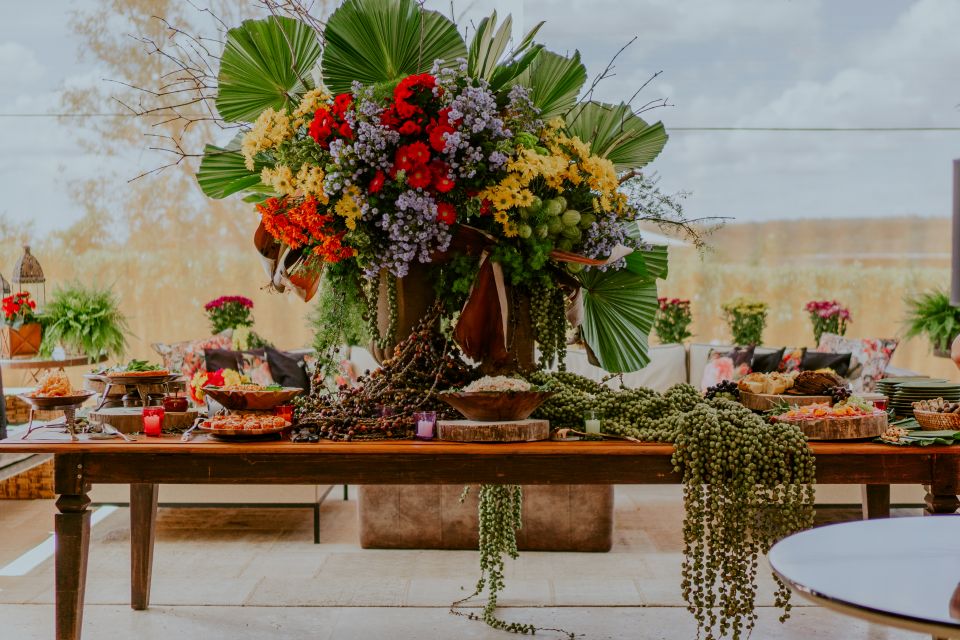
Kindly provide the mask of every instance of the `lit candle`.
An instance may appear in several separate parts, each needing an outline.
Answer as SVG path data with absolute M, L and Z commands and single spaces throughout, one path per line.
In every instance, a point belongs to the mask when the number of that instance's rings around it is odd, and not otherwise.
M 600 434 L 601 430 L 601 420 L 595 411 L 587 411 L 584 416 L 584 420 L 585 430 L 587 433 Z
M 161 434 L 164 415 L 164 411 L 162 407 L 145 407 L 143 410 L 143 430 L 145 435 L 151 437 L 159 437 Z
M 416 438 L 426 440 L 433 439 L 436 420 L 436 412 L 419 412 L 414 415 L 417 425 Z

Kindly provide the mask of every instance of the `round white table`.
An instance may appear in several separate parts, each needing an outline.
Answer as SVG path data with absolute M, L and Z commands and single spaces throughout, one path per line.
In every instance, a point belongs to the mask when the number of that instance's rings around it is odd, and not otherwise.
M 825 607 L 870 621 L 949 638 L 960 638 L 960 516 L 932 516 L 859 521 L 820 527 L 792 535 L 774 545 L 768 556 L 773 569 L 796 593 Z

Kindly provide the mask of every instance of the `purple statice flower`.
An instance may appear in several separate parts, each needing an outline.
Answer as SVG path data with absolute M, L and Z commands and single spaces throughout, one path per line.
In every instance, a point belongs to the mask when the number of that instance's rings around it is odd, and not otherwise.
M 618 244 L 628 244 L 627 234 L 621 219 L 615 212 L 593 212 L 596 217 L 595 223 L 589 226 L 584 232 L 582 244 L 577 252 L 589 258 L 607 258 Z M 602 270 L 622 267 L 625 261 L 621 259 L 613 263 L 598 268 Z
M 529 87 L 517 84 L 513 86 L 508 94 L 507 110 L 510 122 L 517 130 L 529 133 L 535 133 L 543 128 L 543 121 L 539 118 L 540 111 L 531 100 Z
M 362 215 L 386 233 L 376 240 L 372 258 L 364 268 L 368 276 L 376 273 L 381 269 L 386 269 L 397 277 L 404 277 L 408 272 L 410 263 L 416 260 L 422 263 L 429 263 L 433 252 L 447 250 L 452 237 L 448 226 L 437 221 L 437 204 L 431 196 L 419 190 L 408 189 L 398 196 L 393 206 L 384 209 L 370 208 Z

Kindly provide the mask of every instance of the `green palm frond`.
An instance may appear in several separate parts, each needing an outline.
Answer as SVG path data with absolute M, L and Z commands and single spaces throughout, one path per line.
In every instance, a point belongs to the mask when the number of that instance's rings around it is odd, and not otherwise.
M 531 88 L 531 99 L 536 107 L 540 109 L 542 118 L 546 120 L 566 114 L 575 105 L 580 91 L 587 78 L 586 67 L 581 63 L 579 51 L 575 51 L 572 57 L 568 58 L 543 49 L 536 57 L 525 71 L 516 77 L 515 83 Z
M 591 144 L 591 151 L 595 154 L 610 159 L 618 171 L 642 168 L 654 160 L 664 148 L 668 138 L 663 123 L 649 124 L 634 114 L 629 106 L 623 103 L 614 105 L 590 101 L 579 105 L 567 115 L 568 129 L 570 133 Z
M 467 60 L 468 64 L 468 76 L 487 79 L 492 90 L 497 91 L 512 81 L 527 69 L 544 48 L 533 43 L 533 38 L 545 22 L 540 22 L 528 32 L 505 59 L 512 32 L 512 16 L 508 15 L 497 29 L 497 12 L 495 11 L 481 21 L 470 44 Z
M 246 168 L 243 155 L 239 152 L 242 134 L 238 134 L 225 148 L 210 145 L 206 145 L 203 158 L 197 173 L 197 181 L 204 194 L 213 199 L 221 199 L 240 191 L 271 192 L 269 186 L 261 184 L 260 173 L 265 163 L 255 160 L 255 167 L 253 172 Z
M 323 82 L 332 93 L 349 92 L 354 81 L 369 85 L 394 82 L 408 75 L 430 71 L 435 60 L 442 60 L 451 66 L 457 58 L 467 58 L 466 46 L 454 23 L 440 13 L 424 10 L 413 0 L 346 0 L 330 17 L 324 30 L 325 48 L 322 61 Z
M 666 247 L 658 246 L 648 251 L 638 252 L 638 257 L 645 262 L 645 273 L 637 273 L 631 268 L 603 271 L 596 269 L 587 269 L 577 276 L 583 289 L 584 311 L 581 329 L 583 337 L 597 358 L 602 368 L 610 372 L 624 373 L 639 370 L 649 363 L 649 337 L 658 307 L 656 278 L 666 273 Z
M 637 274 L 658 279 L 666 279 L 668 272 L 668 247 L 663 245 L 652 245 L 641 251 L 635 251 L 626 257 L 627 269 Z M 643 244 L 642 231 L 635 220 L 624 224 L 625 229 L 628 237 L 638 244 Z
M 272 16 L 261 20 L 249 20 L 228 31 L 226 44 L 220 62 L 216 108 L 223 119 L 229 122 L 253 122 L 261 112 L 270 107 L 280 109 L 298 101 L 300 96 L 312 86 L 311 73 L 321 54 L 321 46 L 315 31 L 303 22 L 285 17 Z

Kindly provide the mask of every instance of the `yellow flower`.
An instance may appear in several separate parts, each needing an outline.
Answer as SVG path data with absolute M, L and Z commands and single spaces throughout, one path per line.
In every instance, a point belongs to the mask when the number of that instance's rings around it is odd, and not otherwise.
M 513 208 L 516 204 L 516 200 L 512 192 L 506 189 L 501 188 L 497 188 L 494 195 L 491 199 L 494 207 L 500 211 L 504 211 Z
M 589 175 L 588 182 L 591 189 L 597 191 L 601 191 L 612 192 L 616 191 L 619 185 L 615 168 L 612 162 L 608 159 L 593 155 L 586 158 L 582 161 L 582 168 Z
M 336 213 L 345 219 L 345 224 L 348 229 L 352 230 L 356 228 L 357 220 L 361 214 L 361 200 L 358 189 L 354 186 L 349 188 L 341 199 L 336 204 L 334 208 Z
M 503 224 L 504 234 L 507 237 L 515 237 L 519 235 L 518 226 L 514 223 L 509 221 Z
M 568 142 L 578 156 L 582 159 L 586 158 L 590 156 L 590 144 L 582 142 L 579 137 L 575 136 L 567 139 Z
M 517 206 L 523 207 L 527 207 L 533 203 L 533 196 L 532 192 L 527 189 L 521 189 L 516 195 L 516 200 Z
M 298 172 L 295 179 L 295 183 L 298 189 L 302 190 L 304 194 L 314 196 L 317 200 L 323 204 L 327 204 L 329 199 L 324 190 L 323 184 L 325 176 L 323 170 L 319 166 L 304 164 Z
M 310 116 L 312 118 L 315 111 L 322 105 L 330 100 L 331 96 L 324 87 L 318 87 L 307 92 L 302 98 L 299 104 L 293 113 L 294 117 Z
M 493 213 L 495 221 L 502 225 L 506 225 L 509 220 L 508 214 L 504 211 L 498 210 Z
M 259 115 L 250 131 L 246 132 L 241 143 L 241 150 L 245 160 L 245 165 L 248 170 L 253 171 L 255 166 L 253 161 L 256 154 L 274 147 L 293 136 L 293 130 L 289 116 L 284 112 L 279 112 L 269 107 Z
M 261 172 L 261 181 L 265 184 L 272 187 L 279 195 L 292 195 L 296 190 L 293 174 L 289 167 L 282 165 L 278 165 L 274 168 L 265 167 Z

